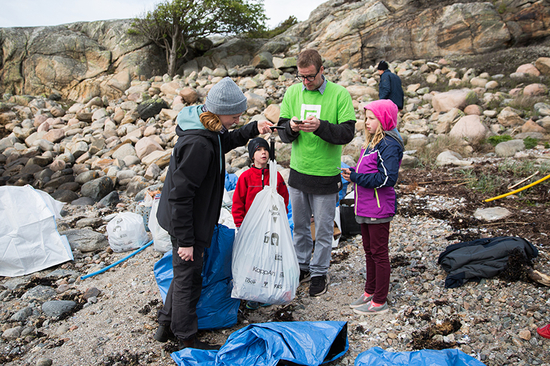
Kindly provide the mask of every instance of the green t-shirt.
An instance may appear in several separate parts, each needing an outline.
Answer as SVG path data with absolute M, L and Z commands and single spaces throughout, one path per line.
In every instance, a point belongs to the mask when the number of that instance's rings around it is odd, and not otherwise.
M 323 94 L 318 91 L 302 90 L 303 83 L 295 84 L 288 88 L 283 99 L 280 110 L 280 117 L 289 119 L 296 117 L 301 120 L 305 120 L 308 116 L 313 115 L 332 124 L 337 124 L 356 119 L 352 100 L 348 91 L 344 87 L 328 81 Z M 340 173 L 337 168 L 341 166 L 341 158 L 342 146 L 329 143 L 313 133 L 300 131 L 299 136 L 292 143 L 292 149 L 290 167 L 300 173 L 317 176 L 333 176 Z

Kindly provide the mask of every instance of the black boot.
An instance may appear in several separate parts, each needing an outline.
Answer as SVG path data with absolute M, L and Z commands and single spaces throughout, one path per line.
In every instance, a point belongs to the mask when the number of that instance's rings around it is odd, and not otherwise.
M 205 350 L 219 350 L 220 346 L 221 345 L 214 345 L 204 342 L 199 341 L 196 337 L 186 340 L 179 340 L 179 344 L 180 350 L 187 348 L 193 348 Z
M 168 341 L 169 339 L 171 340 L 175 340 L 176 338 L 172 332 L 170 328 L 170 324 L 159 324 L 159 326 L 154 336 L 154 339 L 158 341 L 163 343 Z

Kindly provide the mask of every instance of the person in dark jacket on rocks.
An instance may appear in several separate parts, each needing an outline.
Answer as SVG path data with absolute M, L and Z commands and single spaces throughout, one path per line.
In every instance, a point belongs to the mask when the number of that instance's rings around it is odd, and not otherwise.
M 173 248 L 173 279 L 169 288 L 163 308 L 159 311 L 158 318 L 159 326 L 154 337 L 157 341 L 164 342 L 173 337 L 178 339 L 180 348 L 216 349 L 217 347 L 198 340 L 196 334 L 198 330 L 198 319 L 196 311 L 202 288 L 202 270 L 204 249 L 210 246 L 214 229 L 219 217 L 222 204 L 225 176 L 225 154 L 236 147 L 245 145 L 249 139 L 261 133 L 269 133 L 273 124 L 267 121 L 252 122 L 239 129 L 228 131 L 230 127 L 238 122 L 240 117 L 247 107 L 247 100 L 241 89 L 227 76 L 211 88 L 204 105 L 186 107 L 178 113 L 176 130 L 178 140 L 173 150 L 160 200 L 157 216 L 159 224 L 170 234 Z
M 394 102 L 397 106 L 400 111 L 403 108 L 404 102 L 404 95 L 402 87 L 401 79 L 395 74 L 390 71 L 388 63 L 383 60 L 379 62 L 377 68 L 380 76 L 379 91 L 379 99 L 388 99 Z

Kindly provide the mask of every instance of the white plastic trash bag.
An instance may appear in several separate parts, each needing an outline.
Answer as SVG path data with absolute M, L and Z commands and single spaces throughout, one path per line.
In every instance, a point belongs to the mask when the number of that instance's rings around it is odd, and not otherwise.
M 294 248 L 284 200 L 277 192 L 277 176 L 276 165 L 275 161 L 269 161 L 270 175 L 270 184 L 257 194 L 245 217 L 234 242 L 232 262 L 232 271 L 234 284 L 231 297 L 271 304 L 286 304 L 292 301 L 299 283 L 299 266 Z
M 151 208 L 151 212 L 149 218 L 148 226 L 153 238 L 154 243 L 153 245 L 155 250 L 164 253 L 172 249 L 172 245 L 171 240 L 169 233 L 160 226 L 156 217 L 160 200 L 160 194 L 157 194 L 154 200 Z
M 149 238 L 145 230 L 142 216 L 138 214 L 130 212 L 123 212 L 116 215 L 107 225 L 108 241 L 111 248 L 114 252 L 122 252 L 140 248 L 148 242 Z
M 0 188 L 0 276 L 6 276 L 10 277 L 26 275 L 38 271 L 72 260 L 73 256 L 71 249 L 66 237 L 58 234 L 56 220 L 64 203 L 55 200 L 48 194 L 27 185 L 23 187 L 4 186 Z
M 220 215 L 218 220 L 218 224 L 221 224 L 231 229 L 236 229 L 233 217 L 231 212 L 232 204 L 232 197 L 235 190 L 227 191 L 224 187 L 224 191 L 222 207 L 220 211 Z

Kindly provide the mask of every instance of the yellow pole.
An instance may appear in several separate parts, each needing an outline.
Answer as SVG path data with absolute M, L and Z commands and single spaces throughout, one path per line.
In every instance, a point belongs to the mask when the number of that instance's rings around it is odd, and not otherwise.
M 550 175 L 547 175 L 547 176 L 539 180 L 521 188 L 505 194 L 488 199 L 484 200 L 484 202 L 488 202 L 502 198 L 519 192 L 529 188 L 544 181 L 549 178 L 550 178 Z

